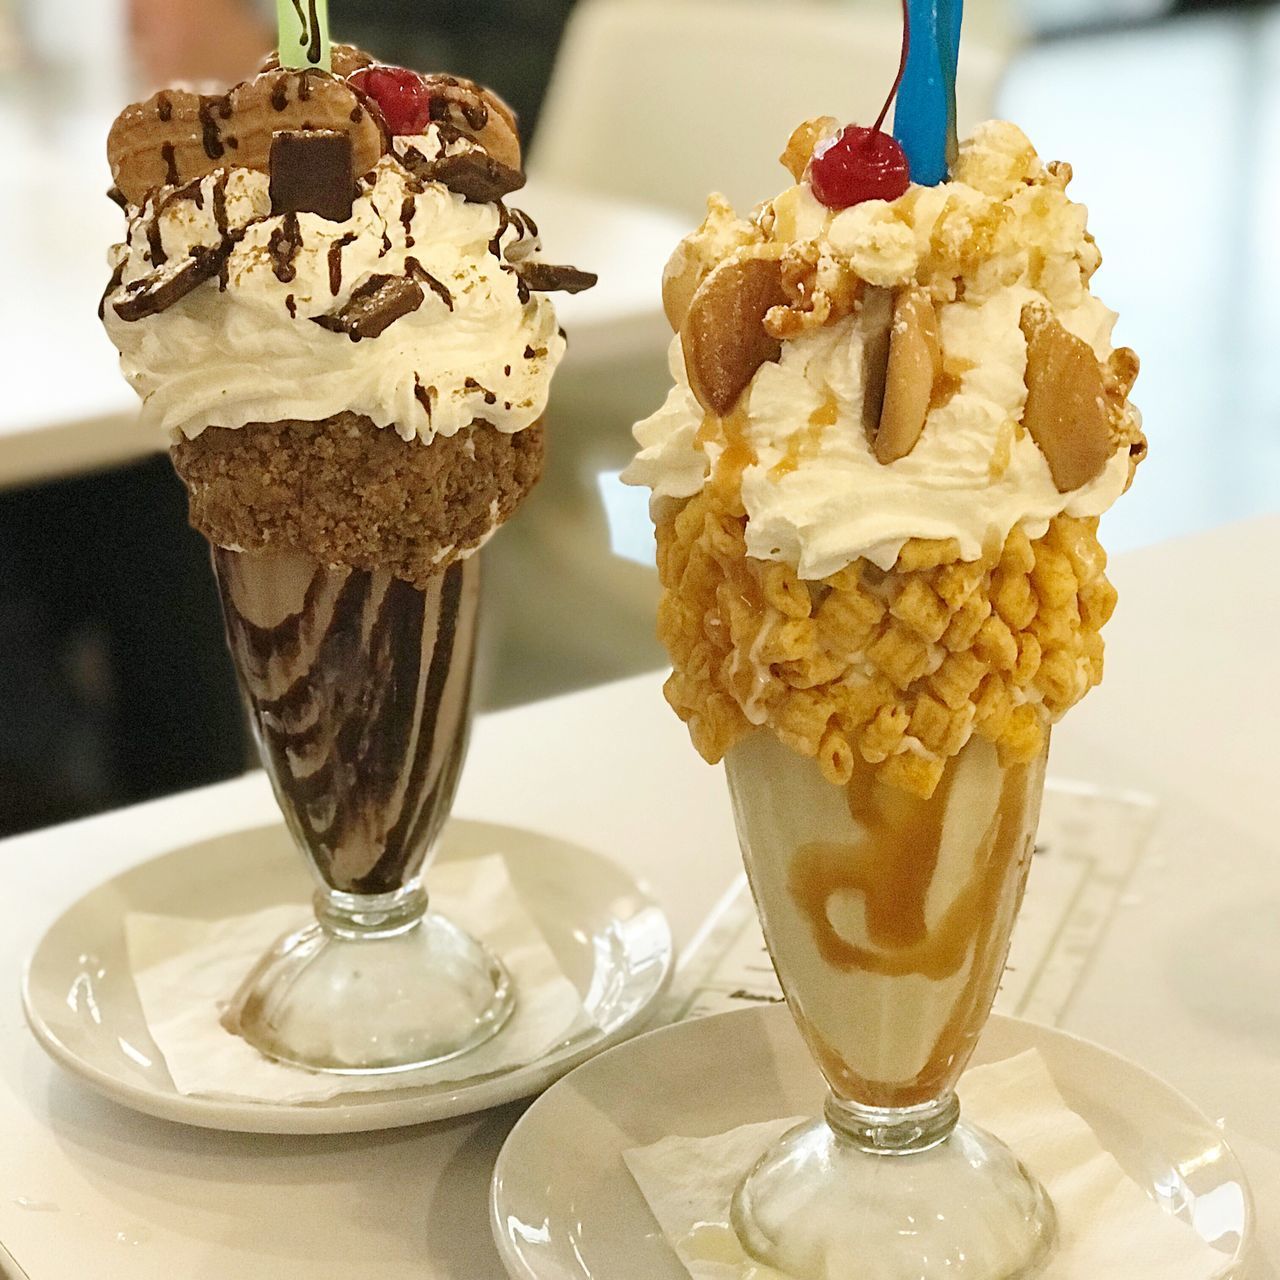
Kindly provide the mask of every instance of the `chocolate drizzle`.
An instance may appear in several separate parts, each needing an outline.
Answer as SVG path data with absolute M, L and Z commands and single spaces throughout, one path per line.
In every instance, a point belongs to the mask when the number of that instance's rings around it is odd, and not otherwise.
M 497 401 L 497 394 L 486 388 L 473 377 L 468 376 L 464 382 L 464 388 L 470 391 L 477 391 L 482 393 L 484 401 L 488 405 L 494 405 Z
M 343 249 L 357 239 L 355 233 L 346 233 L 330 245 L 327 255 L 328 278 L 331 295 L 336 297 L 340 291 L 343 277 L 342 256 Z
M 322 33 L 317 14 L 316 0 L 309 0 L 308 21 L 308 27 L 310 34 L 310 42 L 308 48 L 308 61 L 314 64 L 319 62 L 322 54 Z
M 284 215 L 278 227 L 271 233 L 268 243 L 268 252 L 271 257 L 274 275 L 282 283 L 288 283 L 294 280 L 296 276 L 295 260 L 302 244 L 299 220 L 296 213 L 289 213 Z
M 419 375 L 415 374 L 415 384 L 414 395 L 422 407 L 429 423 L 432 419 L 432 393 L 436 388 L 426 388 L 422 385 Z
M 158 119 L 162 122 L 167 123 L 172 119 L 173 111 L 172 101 L 166 93 L 162 92 L 156 96 L 156 107 Z
M 405 196 L 401 206 L 400 218 L 404 231 L 406 247 L 414 247 L 414 239 L 411 233 L 412 224 L 416 209 L 416 199 L 413 193 Z
M 212 96 L 202 95 L 199 101 L 198 116 L 201 127 L 203 148 L 209 160 L 216 160 L 223 156 L 225 149 L 217 116 L 228 120 L 231 115 L 230 95 Z
M 179 181 L 179 173 L 176 160 L 176 151 L 173 142 L 166 142 L 162 145 L 161 153 L 165 168 L 165 183 L 169 186 L 176 185 Z
M 167 255 L 163 247 L 162 234 L 159 211 L 148 221 L 147 228 L 148 251 L 149 260 L 153 267 L 161 267 L 167 260 Z
M 427 285 L 443 302 L 449 311 L 454 311 L 454 300 L 451 292 L 443 283 L 424 268 L 416 257 L 410 256 L 405 259 L 406 268 L 409 275 Z
M 216 549 L 214 553 L 229 642 L 270 775 L 291 830 L 328 885 L 345 892 L 382 893 L 401 887 L 417 872 L 448 811 L 461 763 L 470 693 L 477 589 L 475 561 L 456 562 L 421 591 L 382 572 L 320 567 L 291 557 L 256 557 Z M 256 621 L 247 603 L 273 599 L 273 589 L 295 607 L 270 626 Z M 303 590 L 298 574 L 311 572 Z

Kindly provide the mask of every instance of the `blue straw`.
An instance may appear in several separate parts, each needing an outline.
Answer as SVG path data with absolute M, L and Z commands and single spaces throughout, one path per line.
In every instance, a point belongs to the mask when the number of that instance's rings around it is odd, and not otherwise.
M 931 187 L 946 180 L 957 153 L 955 85 L 963 11 L 963 0 L 906 0 L 910 26 L 910 44 L 906 67 L 895 108 L 894 134 L 906 153 L 913 182 Z

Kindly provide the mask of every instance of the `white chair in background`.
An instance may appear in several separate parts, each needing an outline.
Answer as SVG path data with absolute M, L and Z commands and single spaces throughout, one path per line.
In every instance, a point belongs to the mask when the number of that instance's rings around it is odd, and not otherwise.
M 709 190 L 721 190 L 742 210 L 776 192 L 786 177 L 776 160 L 794 126 L 805 118 L 828 113 L 846 121 L 872 123 L 894 78 L 900 53 L 901 19 L 898 3 L 818 3 L 813 0 L 583 0 L 568 25 L 530 155 L 529 167 L 539 178 L 699 214 Z M 960 58 L 958 109 L 961 130 L 989 116 L 1007 53 L 966 31 Z
M 871 123 L 899 65 L 901 30 L 897 0 L 850 0 L 582 0 L 567 31 L 528 162 L 537 182 L 673 209 L 692 227 L 701 219 L 708 191 L 720 189 L 744 211 L 791 181 L 776 159 L 796 123 L 820 113 Z M 660 312 L 660 272 L 653 270 L 653 333 L 637 326 L 634 350 L 566 361 L 552 394 L 549 467 L 539 491 L 507 534 L 486 549 L 489 699 L 504 705 L 658 666 L 665 660 L 653 634 L 657 588 L 645 492 L 622 487 L 615 476 L 635 452 L 629 425 L 659 407 L 669 384 L 664 350 L 670 337 Z M 961 128 L 988 116 L 1005 57 L 966 31 L 959 88 Z M 609 289 L 629 255 L 624 241 L 582 265 L 600 271 L 600 290 Z M 990 15 L 1004 0 L 986 0 Z

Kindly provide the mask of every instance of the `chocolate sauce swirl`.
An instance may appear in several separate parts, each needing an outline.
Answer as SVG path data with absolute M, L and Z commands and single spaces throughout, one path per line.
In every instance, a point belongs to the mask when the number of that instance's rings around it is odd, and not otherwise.
M 375 894 L 398 890 L 417 873 L 447 813 L 464 755 L 470 702 L 478 580 L 476 559 L 456 562 L 421 590 L 382 571 L 327 568 L 291 554 L 256 556 L 219 549 L 214 554 L 229 643 L 266 766 L 291 831 L 327 885 L 344 892 Z

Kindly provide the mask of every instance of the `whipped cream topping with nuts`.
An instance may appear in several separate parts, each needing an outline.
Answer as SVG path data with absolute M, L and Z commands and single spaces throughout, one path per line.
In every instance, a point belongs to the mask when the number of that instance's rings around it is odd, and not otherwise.
M 273 217 L 269 176 L 249 168 L 218 169 L 188 186 L 163 188 L 140 208 L 130 207 L 128 238 L 110 253 L 117 277 L 104 302 L 104 321 L 128 379 L 143 398 L 142 420 L 170 435 L 193 438 L 209 426 L 236 428 L 253 421 L 319 420 L 349 409 L 409 439 L 451 435 L 480 419 L 507 433 L 527 428 L 543 414 L 553 373 L 566 348 L 550 301 L 521 282 L 514 267 L 537 258 L 538 240 L 526 218 L 498 203 L 470 202 L 442 184 L 415 177 L 395 155 L 384 155 L 360 182 L 349 221 L 332 222 L 308 213 Z M 159 271 L 192 261 L 192 251 L 224 245 L 233 240 L 219 277 L 207 279 L 157 314 L 127 321 L 116 311 Z M 319 323 L 358 302 L 383 277 L 417 281 L 423 300 L 372 336 L 357 338 Z M 395 140 L 398 152 L 411 147 L 428 160 L 462 149 L 444 145 L 435 126 L 425 135 Z
M 663 287 L 669 315 L 678 330 L 703 281 L 720 265 L 745 257 L 778 258 L 798 286 L 791 308 L 769 310 L 766 327 L 779 339 L 778 356 L 755 367 L 733 411 L 736 431 L 754 455 L 740 478 L 749 556 L 790 563 L 807 580 L 827 577 L 861 556 L 889 569 L 908 538 L 956 539 L 963 559 L 975 559 L 1019 525 L 1038 538 L 1054 515 L 1099 516 L 1125 489 L 1144 448 L 1137 412 L 1126 399 L 1137 361 L 1110 345 L 1115 315 L 1088 291 L 1101 257 L 1086 229 L 1086 210 L 1066 197 L 1067 167 L 1042 165 L 1024 135 L 1014 125 L 992 121 L 962 146 L 952 181 L 933 188 L 913 187 L 895 202 L 869 201 L 838 212 L 825 208 L 801 182 L 744 220 L 713 196 L 706 224 L 677 250 Z M 633 429 L 640 451 L 622 478 L 652 489 L 655 500 L 688 498 L 706 484 L 725 448 L 724 431 L 707 431 L 706 378 L 686 366 L 688 347 L 678 335 L 671 348 L 672 389 L 663 407 Z M 1105 433 L 1097 466 L 1060 461 L 1077 443 L 1055 438 L 1052 405 L 1028 411 L 1028 316 L 1053 328 L 1045 359 L 1098 365 L 1082 383 L 1095 433 Z M 873 412 L 885 432 L 890 402 L 911 399 L 911 388 L 896 387 L 893 357 L 885 387 L 885 348 L 905 335 L 897 298 L 914 289 L 935 317 L 927 338 L 916 335 L 918 352 L 932 350 L 937 367 L 925 384 L 919 419 L 898 448 L 879 449 L 866 424 L 869 397 L 885 397 L 885 415 Z

